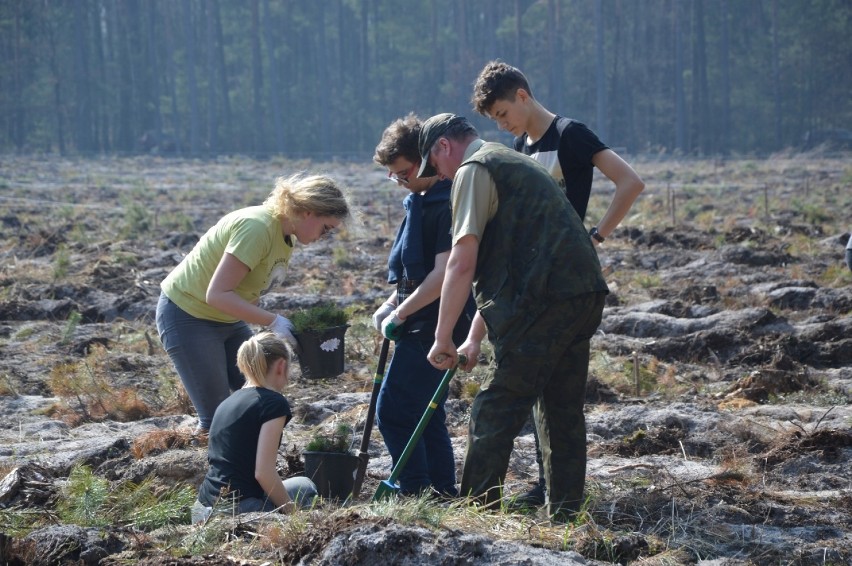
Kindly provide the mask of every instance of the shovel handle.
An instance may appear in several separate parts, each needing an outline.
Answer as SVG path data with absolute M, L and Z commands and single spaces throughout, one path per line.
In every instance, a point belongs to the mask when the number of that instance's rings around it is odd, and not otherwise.
M 458 356 L 456 365 L 453 369 L 466 365 L 467 361 L 467 357 L 463 354 L 458 353 Z M 433 358 L 434 362 L 438 364 L 441 364 L 449 357 L 443 354 L 439 354 Z
M 453 377 L 458 367 L 467 363 L 467 357 L 459 353 L 457 364 L 453 367 L 447 370 L 412 435 L 399 458 L 391 473 L 390 477 L 384 482 L 388 485 L 394 486 L 398 478 L 405 466 L 419 440 L 433 413 L 436 410 L 441 399 L 448 389 L 449 383 Z M 376 500 L 382 497 L 381 491 L 385 491 L 380 487 L 373 499 Z
M 358 455 L 359 460 L 353 484 L 352 495 L 353 499 L 359 496 L 364 480 L 369 459 L 368 451 L 371 433 L 374 423 L 378 395 L 382 384 L 389 351 L 390 339 L 384 338 L 382 345 L 376 371 L 374 377 L 373 385 L 368 412 L 363 433 Z

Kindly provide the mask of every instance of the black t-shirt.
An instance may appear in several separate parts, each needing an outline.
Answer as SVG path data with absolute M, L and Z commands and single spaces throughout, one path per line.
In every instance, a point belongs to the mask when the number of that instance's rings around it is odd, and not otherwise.
M 564 117 L 557 116 L 541 139 L 532 144 L 528 143 L 529 139 L 526 133 L 514 140 L 514 149 L 530 156 L 543 165 L 565 190 L 566 195 L 580 218 L 584 219 L 590 195 L 594 170 L 592 159 L 595 154 L 609 148 L 587 126 L 580 122 Z
M 255 469 L 258 439 L 262 424 L 283 416 L 289 420 L 292 415 L 287 399 L 279 393 L 265 388 L 247 387 L 235 392 L 218 406 L 214 415 L 209 433 L 208 460 L 210 467 L 206 476 L 199 489 L 198 501 L 207 506 L 212 506 L 219 497 L 221 488 L 228 487 L 230 491 L 239 491 L 239 498 L 253 497 L 262 498 L 266 495 L 255 477 Z

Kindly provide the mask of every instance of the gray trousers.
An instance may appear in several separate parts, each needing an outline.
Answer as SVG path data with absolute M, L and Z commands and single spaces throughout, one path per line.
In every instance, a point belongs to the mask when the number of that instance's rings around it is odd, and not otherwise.
M 241 388 L 245 380 L 236 365 L 236 356 L 240 345 L 252 336 L 253 332 L 245 322 L 223 323 L 193 317 L 181 309 L 161 292 L 156 311 L 156 323 L 159 336 L 183 384 L 198 415 L 200 428 L 209 430 L 214 413 L 219 404 L 233 392 Z

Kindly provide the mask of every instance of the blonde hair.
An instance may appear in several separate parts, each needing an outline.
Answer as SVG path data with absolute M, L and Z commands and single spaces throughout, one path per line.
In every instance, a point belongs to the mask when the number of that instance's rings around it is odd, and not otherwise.
M 287 365 L 287 371 L 289 371 L 292 354 L 289 346 L 272 332 L 266 331 L 253 336 L 243 343 L 238 350 L 237 357 L 237 366 L 246 378 L 248 385 L 259 387 L 268 388 L 266 382 L 266 376 L 272 364 L 279 359 L 284 359 Z
M 290 219 L 297 214 L 310 212 L 318 216 L 328 216 L 344 220 L 350 216 L 350 208 L 344 192 L 334 180 L 326 176 L 320 175 L 306 175 L 300 173 L 287 177 L 278 177 L 273 190 L 266 199 L 264 203 L 278 219 Z

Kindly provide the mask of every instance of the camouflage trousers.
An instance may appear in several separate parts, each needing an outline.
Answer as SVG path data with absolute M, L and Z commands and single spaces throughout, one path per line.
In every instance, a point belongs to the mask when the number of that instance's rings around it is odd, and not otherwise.
M 494 356 L 495 361 L 472 405 L 467 452 L 465 457 L 460 494 L 477 497 L 488 504 L 500 499 L 514 441 L 533 409 L 540 442 L 547 489 L 548 514 L 560 518 L 568 517 L 582 506 L 586 467 L 586 429 L 583 409 L 591 340 L 601 321 L 605 293 L 590 293 L 549 307 L 522 338 Z

